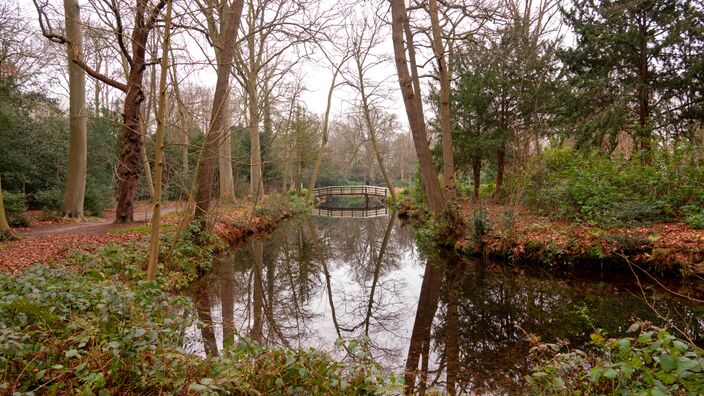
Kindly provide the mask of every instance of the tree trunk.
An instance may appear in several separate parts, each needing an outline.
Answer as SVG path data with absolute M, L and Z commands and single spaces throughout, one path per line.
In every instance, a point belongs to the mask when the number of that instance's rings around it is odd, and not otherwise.
M 82 57 L 82 39 L 80 9 L 77 0 L 64 0 L 66 30 L 66 34 L 71 43 L 67 48 L 69 89 L 70 138 L 69 147 L 68 172 L 62 210 L 64 216 L 84 220 L 84 214 L 83 210 L 86 186 L 87 168 L 87 132 L 86 113 L 85 72 L 79 65 L 74 62 L 74 57 Z
M 145 180 L 145 184 L 150 198 L 154 199 L 155 193 L 154 181 L 152 177 L 152 172 L 146 148 L 143 142 L 142 149 L 140 152 L 140 157 L 144 172 Z M 148 128 L 143 123 L 142 135 L 146 138 Z
M 172 70 L 171 79 L 178 110 L 180 126 L 182 131 L 181 153 L 181 157 L 183 177 L 187 177 L 189 170 L 189 160 L 188 156 L 189 150 L 189 136 L 191 121 L 188 112 L 185 108 L 180 92 L 179 82 L 176 74 L 176 70 L 175 66 Z M 176 60 L 173 55 L 173 51 L 171 50 L 172 54 L 171 57 L 174 64 Z
M 263 323 L 264 295 L 262 279 L 263 253 L 264 243 L 260 240 L 254 240 L 251 244 L 253 259 L 253 287 L 252 300 L 253 309 L 252 313 L 253 323 L 250 333 L 250 337 L 255 341 L 261 343 L 263 339 Z
M 146 68 L 145 59 L 148 36 L 153 27 L 155 20 L 145 21 L 147 0 L 137 0 L 135 10 L 135 18 L 131 41 L 132 53 L 126 88 L 126 94 L 123 111 L 123 141 L 118 163 L 118 200 L 115 217 L 115 223 L 133 222 L 134 216 L 134 197 L 141 168 L 141 162 L 140 153 L 142 149 L 142 136 L 140 132 L 140 111 L 141 105 L 145 98 L 142 88 L 143 82 L 143 75 Z M 159 3 L 159 6 L 151 11 L 159 11 L 165 3 Z
M 234 180 L 232 166 L 231 150 L 232 146 L 230 130 L 231 124 L 231 112 L 229 94 L 224 103 L 222 111 L 224 121 L 221 133 L 223 137 L 218 160 L 219 174 L 219 198 L 221 202 L 234 202 Z
M 446 272 L 447 294 L 446 324 L 445 339 L 445 351 L 447 371 L 447 392 L 448 396 L 454 396 L 458 393 L 456 387 L 460 365 L 459 352 L 459 338 L 458 334 L 460 330 L 459 325 L 458 312 L 459 274 L 456 268 L 447 267 Z
M 428 142 L 422 106 L 422 100 L 415 56 L 415 51 L 406 8 L 404 0 L 391 0 L 391 15 L 392 37 L 396 66 L 400 88 L 403 96 L 404 105 L 412 134 L 421 172 L 421 178 L 429 203 L 431 212 L 438 213 L 444 209 L 445 202 L 433 161 Z M 406 52 L 406 46 L 404 46 L 404 36 L 406 41 L 409 55 L 407 61 Z M 409 72 L 409 60 L 411 64 Z
M 429 351 L 429 347 L 432 324 L 437 309 L 445 264 L 438 259 L 432 259 L 427 262 L 424 274 L 415 318 L 410 341 L 405 368 L 404 377 L 405 381 L 404 386 L 405 390 L 405 394 L 415 394 L 416 380 L 421 354 L 426 360 L 428 354 L 423 352 Z M 424 389 L 425 385 L 421 379 L 420 388 Z M 425 374 L 421 372 L 422 379 Z
M 167 0 L 166 12 L 164 19 L 164 24 L 165 22 L 160 75 L 158 109 L 156 117 L 157 127 L 156 131 L 154 175 L 155 179 L 153 200 L 154 198 L 154 206 L 151 221 L 151 230 L 150 251 L 147 275 L 147 280 L 153 280 L 155 275 L 158 262 L 159 240 L 160 234 L 162 177 L 163 165 L 163 151 L 166 114 L 166 98 L 168 63 L 168 54 L 171 36 L 171 24 L 172 0 Z
M 222 42 L 222 58 L 223 62 L 218 64 L 217 73 L 217 79 L 210 122 L 210 126 L 205 138 L 204 153 L 202 157 L 202 164 L 198 167 L 194 219 L 198 220 L 202 229 L 206 227 L 206 216 L 210 208 L 211 193 L 214 175 L 222 136 L 219 135 L 223 130 L 224 119 L 222 110 L 229 93 L 229 80 L 236 43 L 236 37 L 243 9 L 244 0 L 235 0 L 230 6 L 228 13 L 228 22 Z
M 391 195 L 392 199 L 396 202 L 396 194 L 393 182 L 388 173 L 384 164 L 377 140 L 376 131 L 376 127 L 372 119 L 371 110 L 366 90 L 365 84 L 362 54 L 356 51 L 355 56 L 355 61 L 357 68 L 357 82 L 362 102 L 362 109 L 367 129 L 380 170 Z M 372 169 L 370 169 L 370 177 L 371 175 Z
M 479 154 L 475 154 L 472 158 L 473 185 L 473 194 L 474 198 L 478 203 L 480 196 L 481 171 L 481 157 Z
M 313 200 L 313 190 L 317 181 L 317 177 L 326 145 L 327 145 L 329 136 L 329 118 L 333 93 L 336 85 L 336 79 L 339 73 L 342 63 L 335 68 L 330 86 L 328 92 L 326 109 L 323 121 L 321 145 L 316 156 L 316 161 L 314 165 L 308 187 L 308 195 L 309 199 Z
M 649 128 L 649 119 L 650 115 L 649 96 L 648 88 L 649 80 L 647 37 L 647 22 L 645 16 L 638 16 L 639 34 L 639 58 L 638 89 L 639 123 L 638 142 L 642 157 L 642 160 L 646 163 L 650 162 L 649 156 L 651 149 L 651 134 Z
M 503 191 L 503 182 L 505 171 L 505 157 L 506 151 L 505 144 L 506 143 L 502 142 L 497 150 L 497 172 L 495 192 L 495 198 L 499 199 Z
M 447 63 L 445 57 L 440 25 L 438 15 L 438 11 L 437 0 L 430 0 L 429 3 L 432 31 L 433 47 L 438 66 L 438 71 L 440 83 L 439 102 L 439 113 L 442 136 L 443 174 L 445 185 L 446 197 L 449 201 L 456 199 L 456 192 L 453 147 L 451 129 L 452 131 L 450 112 L 450 78 Z
M 247 90 L 249 114 L 250 156 L 250 194 L 254 197 L 260 195 L 263 191 L 261 159 L 261 152 L 259 132 L 259 116 L 258 101 L 256 85 L 256 77 L 251 72 L 247 79 Z M 251 63 L 249 67 L 254 67 Z
M 14 236 L 11 228 L 8 223 L 5 211 L 2 191 L 1 180 L 0 181 L 0 240 L 10 237 L 11 238 Z

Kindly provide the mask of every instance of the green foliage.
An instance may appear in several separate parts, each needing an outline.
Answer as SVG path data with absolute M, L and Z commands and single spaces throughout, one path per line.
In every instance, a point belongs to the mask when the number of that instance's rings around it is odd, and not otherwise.
M 552 149 L 546 151 L 531 164 L 526 193 L 527 204 L 534 208 L 557 217 L 576 219 L 607 227 L 620 225 L 677 219 L 690 207 L 704 204 L 704 165 L 694 160 L 690 149 L 676 149 L 674 153 L 660 152 L 646 165 L 636 159 L 629 161 L 613 160 L 598 152 L 589 152 L 567 149 Z
M 688 224 L 693 228 L 698 229 L 704 229 L 704 206 L 701 204 L 704 203 L 704 195 L 697 200 L 698 205 L 689 205 L 683 206 L 682 210 L 685 215 L 684 221 Z
M 691 98 L 702 96 L 701 72 L 704 59 L 701 55 L 690 56 L 690 52 L 701 54 L 699 49 L 704 38 L 704 31 L 700 27 L 704 18 L 700 3 L 679 0 L 604 0 L 597 2 L 590 0 L 576 0 L 564 4 L 563 12 L 564 20 L 573 30 L 576 42 L 573 46 L 558 51 L 570 89 L 564 91 L 560 121 L 566 133 L 576 137 L 578 146 L 615 147 L 617 135 L 622 132 L 628 132 L 646 146 L 652 145 L 652 131 L 679 119 L 701 119 L 701 104 Z M 644 93 L 649 99 L 649 105 L 639 107 L 639 97 Z M 682 104 L 674 109 L 670 106 L 673 102 Z M 648 66 L 643 67 L 642 62 L 645 57 Z
M 341 362 L 313 349 L 287 349 L 260 345 L 246 339 L 222 351 L 220 356 L 205 358 L 185 354 L 181 348 L 186 329 L 193 325 L 193 316 L 183 314 L 195 310 L 189 299 L 166 293 L 161 280 L 122 283 L 119 279 L 136 275 L 129 268 L 120 272 L 109 266 L 133 262 L 137 253 L 112 246 L 101 251 L 102 262 L 85 267 L 83 275 L 34 265 L 15 277 L 0 273 L 0 373 L 1 392 L 28 392 L 54 394 L 176 394 L 194 393 L 220 394 L 327 394 L 331 395 L 400 393 L 403 382 L 399 376 L 384 371 L 379 364 L 368 358 L 362 343 L 352 341 L 344 347 L 349 357 Z
M 40 191 L 34 194 L 35 204 L 43 210 L 60 210 L 63 204 L 63 190 L 58 187 L 54 188 Z
M 352 394 L 363 395 L 398 393 L 402 391 L 403 380 L 392 373 L 385 372 L 379 364 L 366 358 L 366 354 L 357 341 L 352 341 L 345 347 L 352 357 L 351 361 L 335 361 L 330 356 L 312 349 L 285 349 L 266 346 L 244 339 L 239 345 L 225 350 L 220 358 L 215 359 L 212 371 L 213 378 L 190 384 L 189 389 L 197 392 L 224 391 L 236 394 L 271 394 L 348 395 Z M 338 341 L 338 345 L 343 345 L 342 341 Z
M 84 214 L 92 216 L 100 216 L 104 209 L 114 205 L 113 192 L 113 186 L 110 184 L 97 181 L 93 176 L 88 176 L 84 202 Z
M 17 214 L 11 215 L 8 215 L 7 221 L 8 219 L 8 224 L 12 227 L 29 227 L 31 223 L 30 218 L 25 215 L 21 213 Z
M 24 193 L 16 193 L 5 191 L 3 191 L 3 201 L 8 223 L 12 227 L 28 227 L 30 224 L 30 220 L 24 213 L 26 206 L 25 207 L 26 197 Z
M 172 233 L 164 233 L 161 243 L 160 260 L 164 260 L 168 263 L 167 268 L 173 270 L 177 270 L 182 273 L 193 275 L 199 275 L 209 271 L 212 266 L 216 253 L 226 247 L 225 243 L 212 231 L 202 230 L 196 222 L 191 222 L 176 236 Z
M 39 93 L 24 92 L 9 80 L 2 80 L 0 84 L 0 170 L 3 180 L 3 189 L 4 193 L 22 191 L 26 193 L 26 204 L 31 208 L 58 210 L 62 207 L 67 167 L 69 134 L 67 115 L 58 106 L 57 102 Z M 96 215 L 112 203 L 114 176 L 118 138 L 121 125 L 117 114 L 103 111 L 88 119 L 88 138 L 89 142 L 85 210 L 87 215 Z
M 7 215 L 10 215 L 22 212 L 26 210 L 25 201 L 25 195 L 22 193 L 12 193 L 14 192 L 3 191 L 3 201 L 5 210 Z
M 161 270 L 158 279 L 163 288 L 167 290 L 175 290 L 183 288 L 200 275 L 209 271 L 215 259 L 216 253 L 224 249 L 226 245 L 217 235 L 210 231 L 202 231 L 194 221 L 185 226 L 178 234 L 173 230 L 169 229 L 162 232 L 160 240 L 159 262 Z M 74 264 L 80 265 L 84 271 L 98 271 L 115 276 L 121 276 L 132 282 L 138 282 L 144 279 L 148 261 L 149 243 L 146 239 L 114 245 L 108 245 L 93 253 L 78 253 L 72 257 Z M 149 232 L 147 228 L 140 228 L 139 231 Z
M 158 289 L 154 283 L 143 282 L 133 289 L 128 289 L 121 283 L 97 273 L 82 275 L 36 266 L 15 277 L 0 273 L 0 370 L 4 373 L 0 387 L 6 391 L 51 393 L 58 394 L 111 392 L 146 393 L 179 389 L 186 379 L 185 369 L 190 358 L 174 348 L 182 342 L 182 330 L 187 324 L 178 312 L 192 308 L 185 298 L 172 296 Z
M 590 336 L 595 350 L 588 352 L 578 350 L 557 354 L 552 358 L 542 357 L 528 380 L 532 394 L 608 394 L 612 395 L 635 394 L 660 395 L 677 394 L 702 394 L 704 390 L 704 356 L 701 350 L 659 328 L 651 327 L 646 323 L 636 323 L 629 328 L 629 332 L 639 331 L 639 336 L 606 340 L 603 331 L 598 331 Z M 556 352 L 560 349 L 558 345 L 545 345 L 532 349 L 532 354 L 548 351 Z

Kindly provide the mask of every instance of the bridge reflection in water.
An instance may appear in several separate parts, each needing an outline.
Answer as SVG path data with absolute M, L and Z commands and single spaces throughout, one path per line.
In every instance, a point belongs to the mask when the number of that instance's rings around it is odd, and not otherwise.
M 342 218 L 369 218 L 385 216 L 389 215 L 389 210 L 385 207 L 368 209 L 366 208 L 326 208 L 318 207 L 314 209 L 313 214 L 321 217 Z

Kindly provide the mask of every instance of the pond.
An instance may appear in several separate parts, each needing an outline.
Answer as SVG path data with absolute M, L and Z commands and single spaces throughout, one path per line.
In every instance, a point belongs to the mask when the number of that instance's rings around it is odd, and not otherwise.
M 584 346 L 594 328 L 603 328 L 612 336 L 622 336 L 636 318 L 677 327 L 698 344 L 704 344 L 704 307 L 689 300 L 679 299 L 664 291 L 663 287 L 676 288 L 681 292 L 692 293 L 697 284 L 657 284 L 640 275 L 641 289 L 631 273 L 602 273 L 598 269 L 560 274 L 544 271 L 537 266 L 521 267 L 485 260 L 470 260 L 445 251 L 424 251 L 414 239 L 412 229 L 385 211 L 348 216 L 320 211 L 310 217 L 291 221 L 263 239 L 249 241 L 220 259 L 213 273 L 196 282 L 190 292 L 194 299 L 199 320 L 211 325 L 201 329 L 194 327 L 189 330 L 187 350 L 200 354 L 214 354 L 243 335 L 271 345 L 317 348 L 343 358 L 344 350 L 334 345 L 337 339 L 366 339 L 369 354 L 387 368 L 406 375 L 406 381 L 421 386 L 444 388 L 452 383 L 461 394 L 520 394 L 528 370 L 531 341 L 555 342 L 564 340 L 574 347 Z

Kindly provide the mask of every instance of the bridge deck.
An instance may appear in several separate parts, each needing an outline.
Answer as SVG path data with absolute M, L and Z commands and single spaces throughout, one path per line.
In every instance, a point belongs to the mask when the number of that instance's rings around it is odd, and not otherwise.
M 336 209 L 316 208 L 313 213 L 319 216 L 325 217 L 340 218 L 365 218 L 385 216 L 389 214 L 388 208 L 384 208 L 370 209 Z
M 386 197 L 390 191 L 385 187 L 371 186 L 365 185 L 363 186 L 331 186 L 316 188 L 313 191 L 313 196 L 318 197 L 340 195 L 356 195 L 375 196 Z

